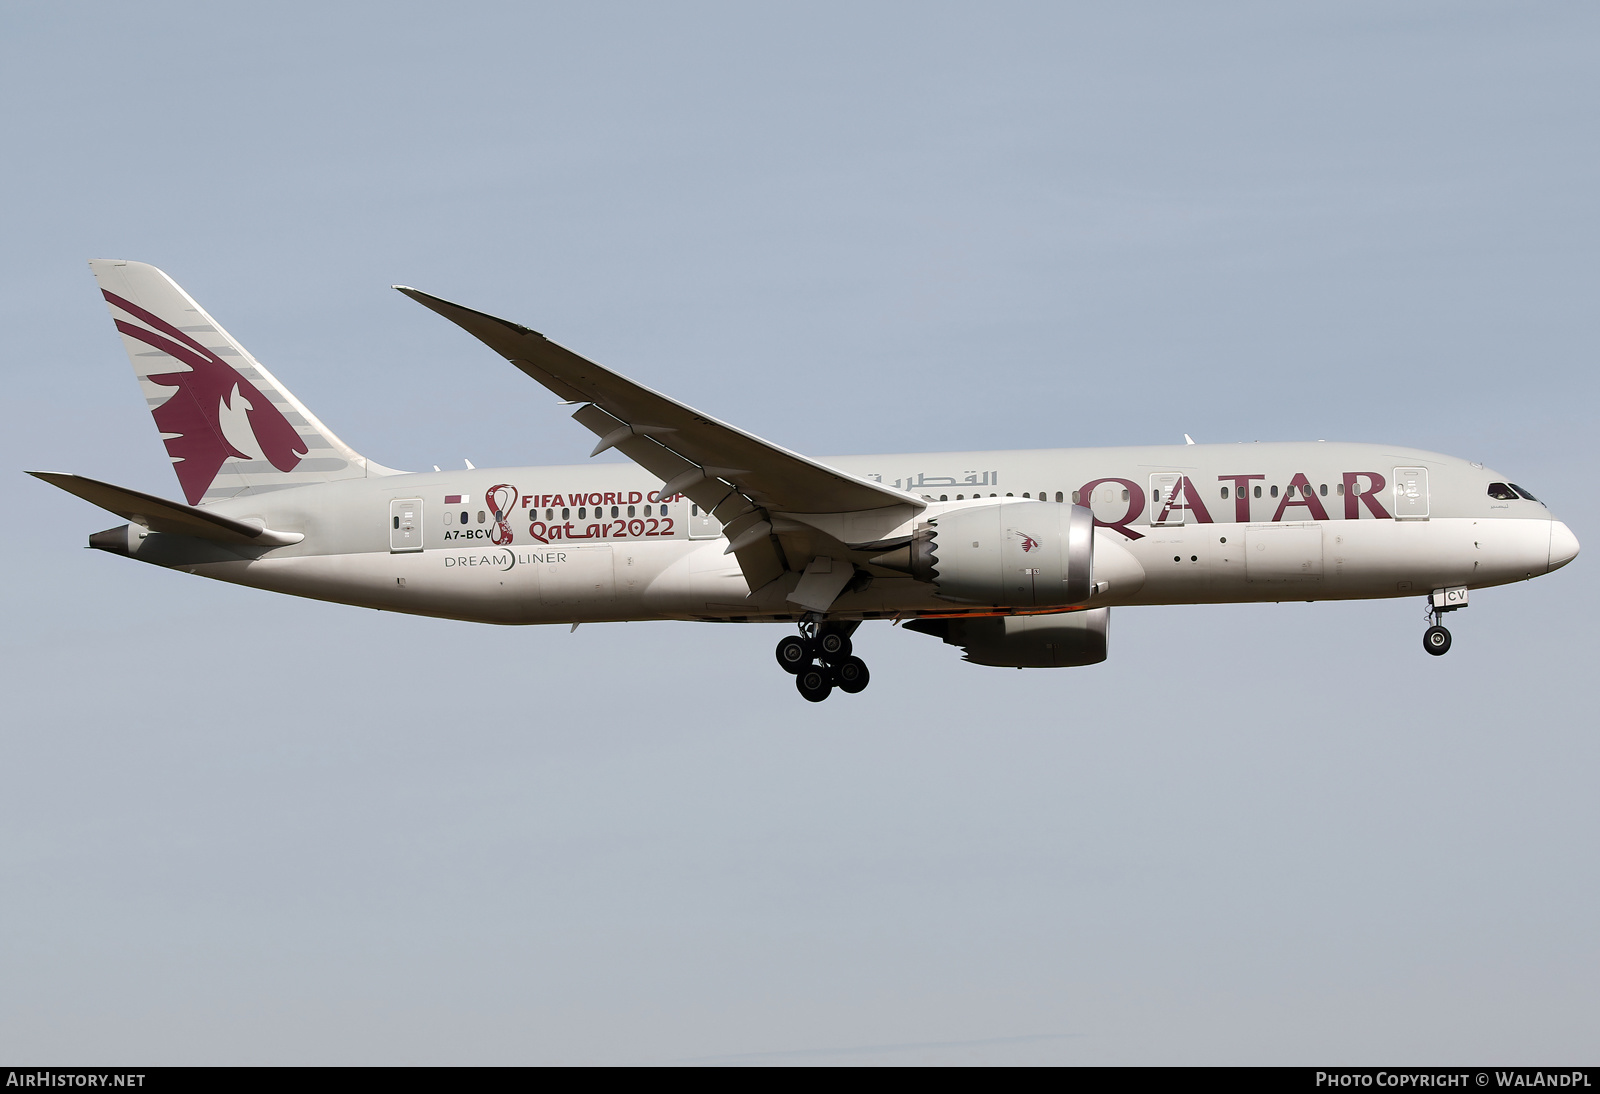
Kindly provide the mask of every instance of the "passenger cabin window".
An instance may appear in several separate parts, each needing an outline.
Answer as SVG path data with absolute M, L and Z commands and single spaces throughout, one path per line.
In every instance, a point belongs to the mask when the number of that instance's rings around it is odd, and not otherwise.
M 1224 501 L 1229 498 L 1229 488 L 1225 486 L 1221 488 L 1221 497 Z
M 1279 493 L 1279 489 L 1277 485 L 1273 485 L 1270 489 L 1270 495 L 1274 498 L 1278 497 Z
M 1516 484 L 1510 484 L 1512 489 L 1518 493 L 1524 499 L 1536 502 L 1539 500 L 1523 488 Z
M 459 515 L 459 521 L 463 526 L 469 522 L 469 514 L 465 511 L 461 511 Z
M 1258 485 L 1254 487 L 1253 492 L 1254 497 L 1258 499 L 1262 497 L 1262 487 Z M 1274 488 L 1274 493 L 1276 492 L 1276 488 Z
M 477 514 L 477 522 L 481 524 L 486 522 L 486 512 L 481 510 Z
M 1063 502 L 1063 492 L 1057 491 L 1055 494 L 1055 501 L 1059 503 Z M 1077 491 L 1074 491 L 1072 496 L 1073 498 L 1073 504 L 1077 504 L 1078 496 Z
M 1487 492 L 1489 497 L 1498 500 L 1516 500 L 1518 495 L 1508 484 L 1495 482 L 1488 485 Z

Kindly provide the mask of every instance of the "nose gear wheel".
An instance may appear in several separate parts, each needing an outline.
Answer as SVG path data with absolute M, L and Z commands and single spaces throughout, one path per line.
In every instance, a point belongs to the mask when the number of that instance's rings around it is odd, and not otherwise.
M 1438 624 L 1428 627 L 1423 636 L 1423 646 L 1428 653 L 1437 656 L 1445 654 L 1450 648 L 1452 639 L 1449 630 Z
M 1443 626 L 1441 621 L 1445 612 L 1458 610 L 1458 606 L 1444 606 L 1436 594 L 1428 600 L 1427 617 L 1430 623 L 1423 635 L 1423 647 L 1429 655 L 1442 656 L 1451 649 L 1452 639 L 1450 631 Z

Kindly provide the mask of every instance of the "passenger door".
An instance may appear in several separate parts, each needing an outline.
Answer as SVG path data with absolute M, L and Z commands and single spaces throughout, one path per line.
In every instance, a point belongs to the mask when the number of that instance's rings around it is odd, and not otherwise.
M 697 505 L 690 503 L 688 510 L 689 515 L 687 521 L 688 535 L 690 539 L 707 539 L 716 538 L 721 535 L 721 524 L 714 519 L 709 513 L 703 510 Z
M 1392 470 L 1394 475 L 1393 486 L 1394 515 L 1396 520 L 1427 520 L 1430 512 L 1428 478 L 1427 469 L 1418 467 L 1397 467 Z
M 391 527 L 391 553 L 422 551 L 422 499 L 401 499 L 391 501 L 390 507 Z
M 1149 506 L 1149 523 L 1153 526 L 1184 525 L 1185 521 L 1185 507 L 1174 507 L 1174 496 L 1180 485 L 1182 475 L 1175 473 L 1160 473 L 1150 475 L 1149 480 L 1150 497 Z

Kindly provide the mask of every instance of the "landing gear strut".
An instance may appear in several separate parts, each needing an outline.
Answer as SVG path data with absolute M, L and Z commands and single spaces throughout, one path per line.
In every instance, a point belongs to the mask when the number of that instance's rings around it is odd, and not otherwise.
M 1450 631 L 1441 624 L 1444 613 L 1466 607 L 1468 602 L 1466 587 L 1433 590 L 1428 601 L 1427 614 L 1430 624 L 1424 632 L 1423 647 L 1430 655 L 1441 656 L 1451 648 L 1452 638 Z
M 774 650 L 777 661 L 785 671 L 795 675 L 797 689 L 807 701 L 820 702 L 829 697 L 835 687 L 848 694 L 860 693 L 868 685 L 870 674 L 865 663 L 858 657 L 853 656 L 850 636 L 859 625 L 859 621 L 806 622 L 799 625 L 800 635 L 784 637 Z

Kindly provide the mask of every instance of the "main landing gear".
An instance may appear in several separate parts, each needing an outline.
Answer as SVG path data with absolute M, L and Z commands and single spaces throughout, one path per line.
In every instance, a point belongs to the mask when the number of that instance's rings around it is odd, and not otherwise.
M 1452 639 L 1451 632 L 1440 623 L 1444 613 L 1466 607 L 1468 601 L 1466 587 L 1434 590 L 1428 601 L 1427 616 L 1430 623 L 1423 635 L 1423 647 L 1430 655 L 1441 656 L 1451 649 Z
M 835 687 L 848 694 L 860 693 L 868 684 L 871 677 L 866 664 L 852 653 L 851 633 L 859 626 L 859 621 L 800 624 L 800 635 L 783 638 L 774 651 L 781 668 L 796 676 L 796 688 L 807 701 L 820 702 L 827 698 Z

